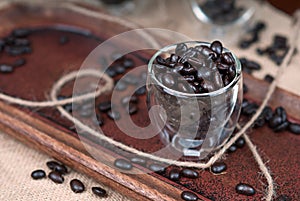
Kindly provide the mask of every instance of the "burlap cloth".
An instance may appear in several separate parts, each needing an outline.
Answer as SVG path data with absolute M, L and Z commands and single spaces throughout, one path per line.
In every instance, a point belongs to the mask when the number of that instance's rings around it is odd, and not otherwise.
M 66 176 L 64 184 L 55 184 L 48 179 L 37 180 L 32 180 L 30 177 L 31 172 L 36 169 L 43 169 L 49 172 L 45 163 L 52 158 L 38 151 L 32 149 L 26 146 L 0 131 L 0 201 L 40 200 L 51 201 L 63 201 L 68 200 L 72 201 L 83 200 L 98 200 L 100 199 L 91 193 L 91 186 L 100 186 L 108 190 L 109 198 L 100 200 L 130 200 L 118 193 L 86 176 L 75 171 Z M 267 22 L 269 28 L 262 35 L 262 39 L 260 43 L 245 51 L 239 51 L 234 47 L 228 47 L 241 56 L 246 56 L 260 62 L 264 70 L 254 73 L 254 76 L 262 79 L 266 73 L 274 75 L 276 68 L 266 57 L 258 57 L 255 53 L 255 48 L 261 46 L 263 47 L 271 43 L 273 33 L 280 33 L 286 35 L 289 31 L 289 25 L 292 18 L 270 6 L 264 6 L 262 10 L 260 18 Z M 201 40 L 198 34 L 202 26 L 189 26 L 194 22 L 187 23 L 186 19 L 195 20 L 192 16 L 188 14 L 183 18 L 177 18 L 177 21 L 171 20 L 162 13 L 163 6 L 161 10 L 146 9 L 139 17 L 133 15 L 128 18 L 147 27 L 155 27 L 168 28 L 185 34 L 195 39 Z M 299 82 L 300 68 L 300 56 L 296 56 L 293 60 L 287 71 L 283 76 L 279 84 L 279 86 L 300 96 L 300 86 Z M 69 181 L 74 178 L 77 178 L 83 181 L 88 190 L 81 194 L 76 194 L 71 191 L 69 185 Z M 96 6 L 99 4 L 92 0 L 84 0 L 92 5 Z M 171 12 L 176 13 L 176 8 Z M 157 11 L 157 15 L 152 13 Z M 174 2 L 172 5 L 176 5 Z

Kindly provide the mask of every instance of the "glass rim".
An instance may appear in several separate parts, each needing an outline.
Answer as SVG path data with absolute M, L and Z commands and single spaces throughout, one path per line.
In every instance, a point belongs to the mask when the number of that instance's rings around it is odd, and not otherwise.
M 235 61 L 236 73 L 234 79 L 227 85 L 226 86 L 214 91 L 205 93 L 187 93 L 178 91 L 170 88 L 164 85 L 157 79 L 154 72 L 153 71 L 153 63 L 158 56 L 167 51 L 173 49 L 175 50 L 176 46 L 181 43 L 188 44 L 206 45 L 210 45 L 212 43 L 207 42 L 197 41 L 185 41 L 187 42 L 182 42 L 169 45 L 164 47 L 155 53 L 151 58 L 148 64 L 148 73 L 155 82 L 157 84 L 162 87 L 162 88 L 168 92 L 171 92 L 171 94 L 176 94 L 177 96 L 186 97 L 206 97 L 217 96 L 223 94 L 231 89 L 241 78 L 242 73 L 241 64 L 239 60 L 235 55 L 235 54 L 230 51 L 226 48 L 223 47 L 223 51 L 231 53 Z

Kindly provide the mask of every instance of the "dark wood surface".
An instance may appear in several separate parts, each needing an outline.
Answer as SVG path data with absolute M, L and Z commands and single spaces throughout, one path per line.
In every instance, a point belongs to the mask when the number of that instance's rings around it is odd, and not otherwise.
M 300 9 L 300 1 L 296 0 L 284 0 L 286 1 L 280 0 L 268 0 L 268 2 L 269 2 L 274 6 L 279 9 L 289 14 L 292 14 L 295 10 Z
M 259 200 L 263 197 L 264 189 L 261 182 L 265 182 L 258 172 L 259 170 L 251 154 L 250 150 L 246 147 L 228 155 L 225 161 L 228 166 L 226 174 L 215 176 L 208 171 L 198 170 L 200 178 L 194 180 L 183 178 L 177 183 L 167 179 L 168 173 L 173 166 L 167 168 L 166 174 L 161 175 L 154 173 L 133 175 L 128 173 L 122 173 L 110 167 L 115 158 L 132 156 L 128 154 L 122 155 L 118 152 L 112 151 L 111 146 L 103 146 L 89 137 L 85 138 L 86 142 L 84 147 L 77 134 L 71 129 L 72 123 L 64 119 L 54 108 L 40 109 L 29 109 L 0 102 L 0 129 L 21 141 L 58 159 L 73 168 L 87 174 L 118 191 L 136 200 L 180 200 L 180 195 L 183 190 L 192 190 L 203 200 Z M 25 7 L 11 7 L 1 13 L 0 22 L 3 28 L 0 32 L 2 38 L 14 28 L 23 26 L 30 27 L 53 27 L 59 24 L 70 25 L 88 30 L 98 37 L 97 40 L 74 34 L 51 30 L 36 32 L 30 36 L 33 46 L 33 53 L 26 56 L 28 63 L 24 66 L 16 70 L 13 74 L 1 75 L 0 84 L 1 90 L 8 94 L 30 100 L 46 100 L 45 92 L 49 92 L 53 83 L 62 75 L 74 69 L 78 69 L 88 53 L 106 38 L 126 30 L 126 28 L 102 20 L 90 18 L 64 8 L 56 9 L 56 14 L 51 16 L 52 10 L 35 9 L 35 12 Z M 259 149 L 265 161 L 269 161 L 268 165 L 278 185 L 277 194 L 287 194 L 295 200 L 299 200 L 298 188 L 300 163 L 297 153 L 300 142 L 299 136 L 286 132 L 275 134 L 267 126 L 251 132 L 250 136 Z M 151 152 L 159 149 L 163 146 L 160 141 L 158 136 L 147 140 L 137 140 L 123 135 L 116 127 L 114 123 L 105 117 L 105 124 L 102 129 L 106 135 L 140 150 Z M 270 103 L 273 108 L 279 105 L 284 105 L 288 112 L 290 120 L 300 122 L 300 101 L 299 97 L 277 88 Z M 245 74 L 245 82 L 249 87 L 249 93 L 245 96 L 250 100 L 260 103 L 269 85 L 265 83 Z M 257 194 L 253 197 L 246 197 L 235 193 L 235 185 L 240 182 L 245 182 L 254 186 L 257 190 Z M 141 96 L 139 104 L 140 111 L 132 117 L 134 121 L 146 126 L 149 122 L 144 96 Z M 59 38 L 62 34 L 67 34 L 70 38 L 70 42 L 64 46 L 60 46 L 58 42 Z M 95 153 L 101 154 L 102 161 L 96 160 L 86 151 L 87 147 Z M 137 65 L 143 64 L 142 60 L 135 54 L 130 55 Z M 15 59 L 1 54 L 1 61 L 9 61 Z M 143 172 L 147 168 L 139 166 L 134 166 L 135 171 Z M 149 58 L 152 54 L 146 53 L 137 53 L 140 57 Z M 72 87 L 68 86 L 61 93 L 70 94 Z M 114 49 L 111 49 L 106 51 L 109 55 Z

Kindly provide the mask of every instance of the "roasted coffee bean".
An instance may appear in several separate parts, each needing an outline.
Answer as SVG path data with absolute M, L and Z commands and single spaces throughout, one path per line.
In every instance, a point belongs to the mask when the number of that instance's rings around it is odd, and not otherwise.
M 231 153 L 236 151 L 237 150 L 237 146 L 236 145 L 232 145 L 228 148 L 228 152 L 230 152 Z
M 186 52 L 188 48 L 186 44 L 182 43 L 181 43 L 177 45 L 175 50 L 175 54 L 181 56 L 185 53 L 183 52 Z
M 274 79 L 274 77 L 268 74 L 264 77 L 264 80 L 269 83 L 272 83 Z
M 265 123 L 265 118 L 261 116 L 257 118 L 254 123 L 254 128 L 264 127 L 262 126 L 264 126 L 266 122 Z
M 56 183 L 61 184 L 64 182 L 64 177 L 59 173 L 55 171 L 53 171 L 49 173 L 48 178 L 52 180 L 52 181 Z
M 115 89 L 118 91 L 125 91 L 123 90 L 127 89 L 127 85 L 124 81 L 120 80 L 118 80 L 116 84 Z
M 228 71 L 229 67 L 228 65 L 220 63 L 218 63 L 217 66 L 218 70 L 222 73 L 224 73 Z
M 59 40 L 59 43 L 62 45 L 64 45 L 68 43 L 69 41 L 69 40 L 68 36 L 64 36 L 66 35 L 62 36 L 61 36 Z
M 192 178 L 194 179 L 199 177 L 198 171 L 197 173 L 196 171 L 191 169 L 186 168 L 182 170 L 181 173 L 181 174 L 183 177 Z
M 101 115 L 97 114 L 96 113 L 96 117 L 95 114 L 92 119 L 92 120 L 94 124 L 95 125 L 99 126 L 103 126 L 104 124 L 104 120 Z
M 261 68 L 260 64 L 256 63 L 258 62 L 248 60 L 246 65 L 247 67 L 248 68 L 252 70 L 260 70 Z
M 170 62 L 175 63 L 177 63 L 179 59 L 179 56 L 175 55 L 176 54 L 171 54 L 170 58 Z
M 81 181 L 77 179 L 72 179 L 74 180 L 71 180 L 70 184 L 71 190 L 75 193 L 81 193 L 85 190 L 85 186 L 84 185 Z
M 123 62 L 124 69 L 125 67 L 126 69 L 134 67 L 135 63 L 134 62 L 131 58 L 125 58 Z
M 114 77 L 118 74 L 117 73 L 114 68 L 110 67 L 106 69 L 105 73 L 109 76 L 113 78 Z
M 282 122 L 283 122 L 281 117 L 279 116 L 273 116 L 272 119 L 269 120 L 269 127 L 273 129 L 282 124 Z
M 139 83 L 139 78 L 138 77 L 131 74 L 127 74 L 122 80 L 128 84 L 135 85 Z
M 238 183 L 240 184 L 236 185 L 236 189 L 235 187 L 237 193 L 240 194 L 250 196 L 254 195 L 256 192 L 255 190 L 251 185 L 243 183 Z
M 30 41 L 26 39 L 16 39 L 13 41 L 13 45 L 16 46 L 29 46 L 30 45 Z
M 181 198 L 186 201 L 196 201 L 198 200 L 198 196 L 194 193 L 189 191 L 183 191 L 181 194 Z
M 153 163 L 155 164 L 150 164 L 149 167 L 150 170 L 159 174 L 164 174 L 165 172 L 165 167 L 159 164 Z
M 236 140 L 235 145 L 239 148 L 240 148 L 244 147 L 245 143 L 245 139 L 242 137 L 240 137 Z
M 286 121 L 282 123 L 278 126 L 273 129 L 274 132 L 279 132 L 283 131 L 287 129 L 289 125 L 289 122 Z
M 92 187 L 92 192 L 96 195 L 100 197 L 107 197 L 108 195 L 106 191 L 107 190 L 102 189 L 104 188 L 98 187 Z
M 251 115 L 255 114 L 256 110 L 258 109 L 258 105 L 255 103 L 249 103 L 248 105 L 243 108 L 242 109 L 242 114 L 246 115 L 247 116 L 253 116 Z
M 292 123 L 290 123 L 288 127 L 289 131 L 293 133 L 294 134 L 299 135 L 300 133 L 300 124 Z
M 120 169 L 127 170 L 131 170 L 133 167 L 131 163 L 130 162 L 130 161 L 123 159 L 116 159 L 114 162 L 114 166 Z
M 119 120 L 121 117 L 120 113 L 118 111 L 114 110 L 109 110 L 107 113 L 107 115 L 110 119 L 115 120 Z
M 266 106 L 263 111 L 262 114 L 264 117 L 266 121 L 270 121 L 273 117 L 273 112 L 271 108 L 272 107 Z
M 216 53 L 217 55 L 221 55 L 223 50 L 223 47 L 221 42 L 219 41 L 214 41 L 212 44 L 211 42 L 210 49 Z
M 211 172 L 215 174 L 219 174 L 227 170 L 227 165 L 223 162 L 218 162 L 214 163 L 211 167 Z
M 284 108 L 282 107 L 277 107 L 275 110 L 275 115 L 276 115 L 280 116 L 283 122 L 285 122 L 287 119 L 287 114 Z
M 184 65 L 185 65 L 184 68 L 179 72 L 183 75 L 196 75 L 197 74 L 197 70 L 193 67 L 189 65 L 186 65 L 187 61 Z
M 233 55 L 229 52 L 226 52 L 222 54 L 221 57 L 221 62 L 226 63 L 224 64 L 231 65 L 235 63 L 235 61 Z
M 193 83 L 195 80 L 195 76 L 193 75 L 185 75 L 184 77 L 183 75 L 183 80 L 181 81 L 187 81 L 185 82 Z
M 19 28 L 21 29 L 17 29 L 13 30 L 11 35 L 15 37 L 20 38 L 26 37 L 32 32 L 28 29 L 24 28 Z
M 68 169 L 62 164 L 57 163 L 59 162 L 54 161 L 50 161 L 45 164 L 49 167 L 48 168 L 61 174 L 65 174 L 68 173 Z
M 292 201 L 292 198 L 286 195 L 282 195 L 278 196 L 275 200 L 276 201 Z
M 121 65 L 116 65 L 111 67 L 114 68 L 115 72 L 118 74 L 122 74 L 127 70 Z
M 180 171 L 179 169 L 174 169 L 176 168 L 172 169 L 169 173 L 169 178 L 173 181 L 178 181 L 179 180 L 181 176 Z
M 137 113 L 138 109 L 137 105 L 132 103 L 130 104 L 129 105 L 129 106 L 127 110 L 128 114 L 132 115 L 136 113 Z
M 222 77 L 224 85 L 225 86 L 226 86 L 230 83 L 230 79 L 228 75 L 223 75 Z
M 111 101 L 106 101 L 101 103 L 98 105 L 98 107 L 99 111 L 104 112 L 106 112 L 111 109 L 112 106 Z
M 31 173 L 31 177 L 36 180 L 41 179 L 46 177 L 46 174 L 44 170 L 36 170 Z
M 135 95 L 144 95 L 146 92 L 146 86 L 143 86 L 139 88 L 135 91 Z
M 48 161 L 46 164 L 49 169 L 54 170 L 56 166 L 60 165 L 58 162 L 54 161 Z
M 161 57 L 162 56 L 157 56 L 156 59 L 156 61 L 158 64 L 166 66 L 167 64 L 166 60 Z
M 13 66 L 6 64 L 0 64 L 0 73 L 12 73 L 14 70 Z
M 228 70 L 229 79 L 232 80 L 235 78 L 236 73 L 236 69 L 234 65 L 231 65 Z
M 6 47 L 5 50 L 10 56 L 16 56 L 27 53 L 28 51 L 28 47 L 22 47 L 8 46 L 10 47 Z
M 130 96 L 127 96 L 121 99 L 121 104 L 124 106 L 128 105 L 130 103 L 137 103 L 138 101 L 138 97 L 134 95 Z
M 175 81 L 174 77 L 170 74 L 164 74 L 162 77 L 162 82 L 166 87 L 171 88 L 175 85 Z
M 26 60 L 23 58 L 19 58 L 21 59 L 18 59 L 14 61 L 12 66 L 14 67 L 18 67 L 22 66 L 26 64 Z
M 134 157 L 130 159 L 131 162 L 137 164 L 142 165 L 146 165 L 147 162 L 144 158 Z

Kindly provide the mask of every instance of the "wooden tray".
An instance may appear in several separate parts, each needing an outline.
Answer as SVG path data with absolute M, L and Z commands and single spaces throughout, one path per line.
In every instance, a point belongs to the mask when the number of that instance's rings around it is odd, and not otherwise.
M 166 173 L 161 175 L 155 173 L 139 174 L 122 173 L 109 166 L 117 157 L 127 157 L 131 155 L 122 156 L 112 151 L 108 145 L 104 147 L 94 142 L 91 138 L 86 138 L 87 143 L 83 146 L 82 142 L 72 128 L 72 123 L 61 117 L 58 111 L 52 108 L 40 109 L 31 109 L 0 102 L 0 129 L 23 142 L 56 158 L 71 167 L 92 177 L 135 200 L 181 200 L 180 195 L 183 190 L 192 190 L 203 200 L 260 200 L 264 194 L 264 187 L 261 182 L 265 182 L 249 150 L 245 147 L 227 156 L 225 161 L 228 166 L 227 174 L 215 176 L 208 171 L 198 170 L 200 175 L 198 179 L 189 179 L 183 178 L 178 182 L 173 182 L 166 177 L 172 167 L 168 167 Z M 126 27 L 75 11 L 66 6 L 52 7 L 28 6 L 16 4 L 12 4 L 1 11 L 0 18 L 1 27 L 0 32 L 0 37 L 7 35 L 13 28 L 28 27 L 36 28 L 47 27 L 74 27 L 97 36 L 97 38 L 80 35 L 59 30 L 41 31 L 29 36 L 32 41 L 33 53 L 25 56 L 28 63 L 11 74 L 4 75 L 0 74 L 0 88 L 4 93 L 25 99 L 41 101 L 47 99 L 45 93 L 49 92 L 54 82 L 67 72 L 79 69 L 86 56 L 102 41 L 114 35 L 129 30 Z M 300 178 L 300 160 L 297 154 L 299 150 L 300 137 L 287 132 L 276 134 L 266 127 L 254 130 L 250 135 L 271 170 L 277 186 L 277 193 L 290 195 L 295 201 L 300 199 L 298 189 Z M 102 129 L 106 135 L 142 151 L 151 152 L 157 150 L 162 147 L 158 136 L 145 140 L 138 140 L 124 135 L 116 127 L 112 121 L 105 117 L 105 124 Z M 300 98 L 283 90 L 277 89 L 270 103 L 273 108 L 283 104 L 289 114 L 289 119 L 300 123 Z M 245 82 L 249 87 L 249 92 L 245 97 L 259 103 L 263 98 L 267 89 L 268 85 L 262 81 L 257 80 L 245 74 Z M 235 185 L 240 182 L 245 182 L 254 186 L 258 191 L 253 198 L 235 194 Z M 149 123 L 145 101 L 145 97 L 141 96 L 138 106 L 140 109 L 138 113 L 132 116 L 134 122 L 144 125 Z M 136 52 L 128 56 L 134 60 L 137 66 L 142 64 L 152 56 L 148 53 Z M 86 150 L 88 143 L 88 149 L 102 155 L 103 162 L 96 161 Z M 69 36 L 70 40 L 68 44 L 61 46 L 58 41 L 62 34 Z M 10 62 L 16 59 L 1 53 L 0 62 Z M 146 169 L 135 165 L 134 170 L 142 172 Z M 70 95 L 72 87 L 67 87 L 63 92 Z M 77 9 L 88 9 L 74 5 Z M 107 54 L 114 52 L 113 47 Z

